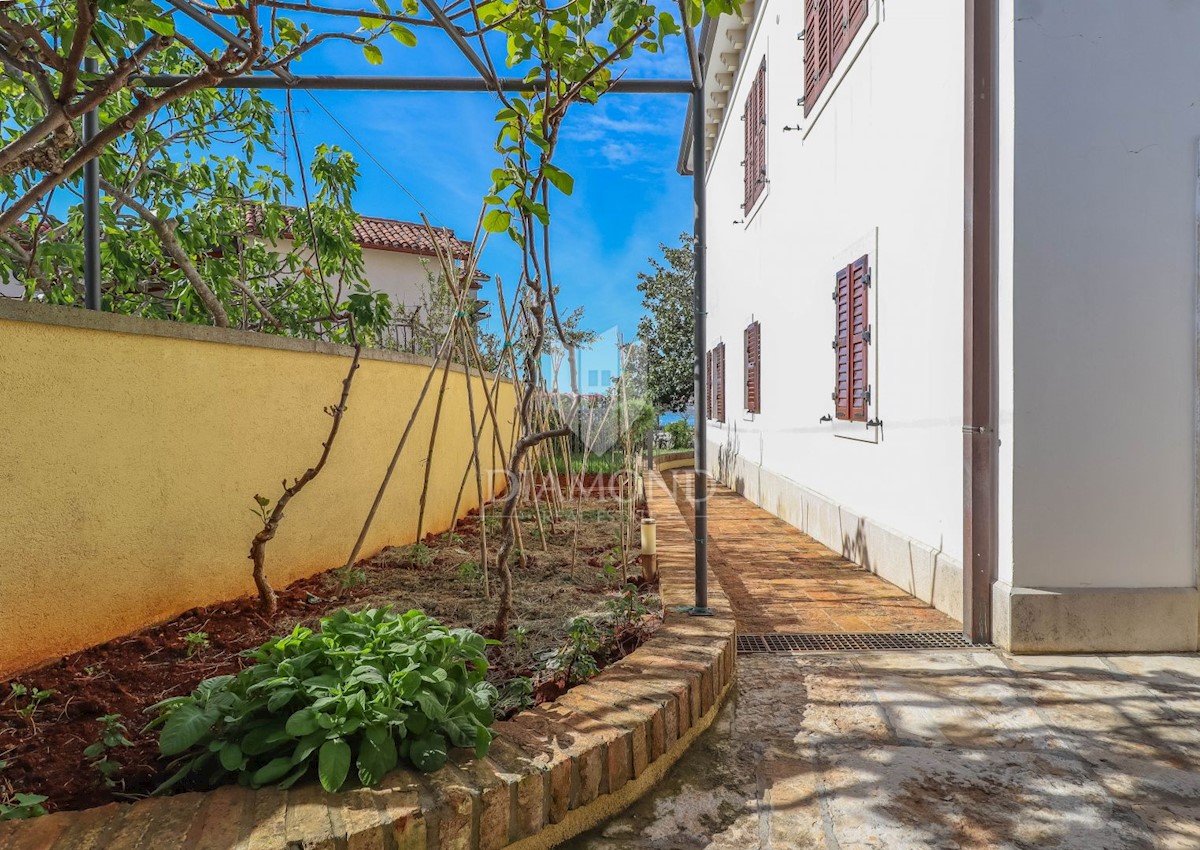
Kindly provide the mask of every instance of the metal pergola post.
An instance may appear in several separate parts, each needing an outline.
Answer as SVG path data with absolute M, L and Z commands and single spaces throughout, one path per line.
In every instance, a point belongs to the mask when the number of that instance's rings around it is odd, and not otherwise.
M 101 311 L 100 221 L 99 216 L 99 164 L 97 158 L 92 158 L 83 167 L 83 187 L 84 203 L 83 212 L 84 234 L 84 283 L 85 307 L 90 310 Z M 82 142 L 85 146 L 98 134 L 98 111 L 94 109 L 82 115 Z M 95 58 L 86 58 L 84 68 L 87 73 L 96 74 L 99 67 Z
M 701 403 L 706 384 L 706 216 L 704 126 L 704 81 L 702 71 L 697 78 L 692 96 L 692 127 L 693 189 L 695 212 L 694 235 L 694 294 L 695 424 L 694 520 L 695 602 L 691 614 L 700 616 L 711 615 L 708 599 L 707 531 L 708 459 L 706 411 Z

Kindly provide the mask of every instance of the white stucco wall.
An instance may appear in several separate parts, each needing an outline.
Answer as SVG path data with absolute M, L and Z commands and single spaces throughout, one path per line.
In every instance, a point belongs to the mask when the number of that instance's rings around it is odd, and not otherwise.
M 770 0 L 758 15 L 731 96 L 730 115 L 715 146 L 709 176 L 709 344 L 726 343 L 727 425 L 710 424 L 711 440 L 863 517 L 891 528 L 957 561 L 962 559 L 962 399 L 963 9 L 951 3 L 870 3 L 870 17 L 840 67 L 846 75 L 826 88 L 819 117 L 805 119 L 796 99 L 803 94 L 803 3 Z M 883 428 L 818 421 L 833 413 L 835 306 L 831 298 L 836 270 L 863 252 L 870 253 L 872 269 L 871 416 L 883 419 Z M 757 209 L 742 223 L 743 104 L 762 55 L 767 57 L 768 189 Z M 762 414 L 743 416 L 743 329 L 755 318 L 762 322 Z M 725 23 L 718 32 L 714 55 L 729 50 Z M 842 529 L 849 544 L 855 530 Z M 799 123 L 804 131 L 782 131 Z
M 388 293 L 394 306 L 403 305 L 410 310 L 421 304 L 427 277 L 427 269 L 438 272 L 439 267 L 435 258 L 410 253 L 363 248 L 364 274 L 372 289 Z M 279 239 L 277 250 L 284 254 L 292 249 L 291 240 Z
M 1194 585 L 1194 434 L 1197 144 L 1200 129 L 1200 3 L 1171 0 L 1014 0 L 1015 136 L 1012 279 L 1014 406 L 1013 584 L 1040 587 L 1185 587 Z

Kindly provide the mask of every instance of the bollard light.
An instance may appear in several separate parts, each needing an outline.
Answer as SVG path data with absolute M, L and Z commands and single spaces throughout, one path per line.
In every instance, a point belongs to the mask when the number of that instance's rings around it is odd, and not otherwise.
M 658 573 L 656 546 L 656 520 L 652 518 L 644 518 L 641 522 L 641 552 L 640 559 L 643 581 L 648 582 L 654 580 Z

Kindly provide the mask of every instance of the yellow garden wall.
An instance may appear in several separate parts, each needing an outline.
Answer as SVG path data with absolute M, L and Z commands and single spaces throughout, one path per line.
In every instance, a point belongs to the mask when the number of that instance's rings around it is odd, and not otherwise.
M 337 402 L 351 352 L 346 347 L 0 300 L 0 676 L 167 619 L 187 609 L 253 592 L 247 549 L 261 523 L 251 511 L 255 493 L 277 499 L 282 479 L 296 477 L 317 461 L 331 420 L 322 409 Z M 354 382 L 342 428 L 324 472 L 293 501 L 268 552 L 268 575 L 277 587 L 345 562 L 430 367 L 429 360 L 367 350 Z M 438 384 L 435 380 L 363 550 L 364 555 L 415 539 L 418 505 Z M 432 470 L 425 525 L 428 531 L 445 531 L 471 450 L 466 377 L 453 371 L 447 387 Z M 514 393 L 505 383 L 499 407 L 504 441 L 511 442 Z M 485 465 L 499 470 L 490 431 L 481 442 Z M 459 513 L 477 506 L 472 475 Z M 473 379 L 477 416 L 483 410 L 483 382 Z

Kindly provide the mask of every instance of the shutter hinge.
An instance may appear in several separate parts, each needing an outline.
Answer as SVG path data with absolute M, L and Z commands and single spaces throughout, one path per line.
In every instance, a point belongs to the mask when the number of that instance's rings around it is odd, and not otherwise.
M 837 401 L 838 395 L 836 389 L 835 391 L 831 393 L 831 400 L 835 402 Z
M 831 296 L 832 300 L 836 302 L 838 299 L 838 292 L 836 289 L 832 291 Z
M 838 340 L 835 338 L 832 342 L 831 346 L 833 350 L 837 350 L 838 346 Z
M 802 30 L 797 33 L 797 41 L 801 41 L 805 40 L 806 36 L 806 30 Z
M 864 273 L 863 282 L 865 286 L 871 286 L 872 282 L 872 275 L 870 269 L 866 269 Z
M 871 400 L 871 388 L 868 386 L 863 394 L 863 400 L 865 404 L 869 404 Z
M 870 327 L 863 332 L 862 337 L 863 341 L 867 343 L 871 343 L 871 332 Z

